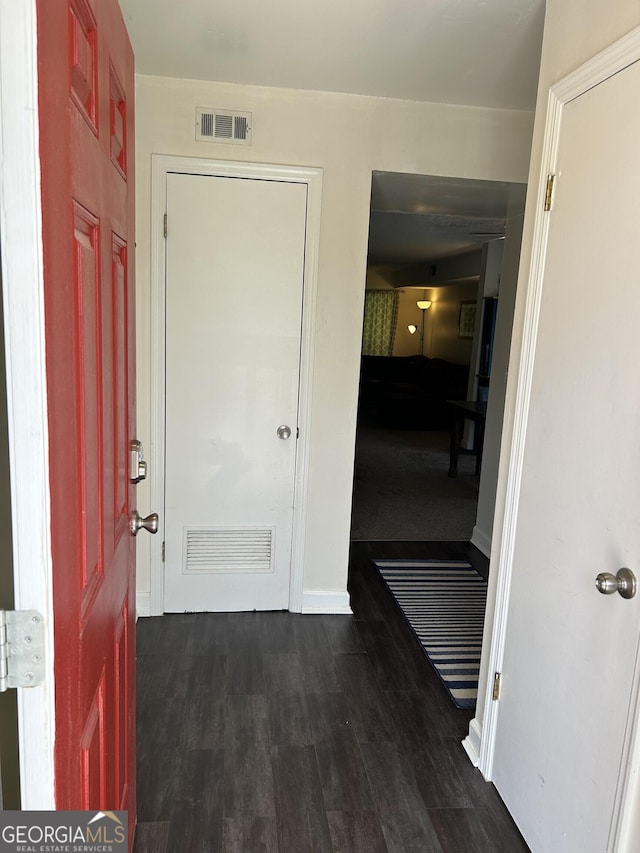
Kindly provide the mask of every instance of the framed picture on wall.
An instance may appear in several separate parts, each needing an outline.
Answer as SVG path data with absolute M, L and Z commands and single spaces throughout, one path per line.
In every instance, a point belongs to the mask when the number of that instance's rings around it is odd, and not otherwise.
M 476 301 L 462 301 L 460 307 L 458 333 L 458 338 L 473 338 L 476 318 Z

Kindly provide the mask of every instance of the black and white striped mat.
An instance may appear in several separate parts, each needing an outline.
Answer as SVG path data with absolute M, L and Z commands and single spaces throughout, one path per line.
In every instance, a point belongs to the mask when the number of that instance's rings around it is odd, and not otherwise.
M 399 560 L 374 560 L 374 564 L 387 585 L 433 666 L 458 708 L 475 709 L 477 692 L 487 587 L 487 583 L 467 561 Z

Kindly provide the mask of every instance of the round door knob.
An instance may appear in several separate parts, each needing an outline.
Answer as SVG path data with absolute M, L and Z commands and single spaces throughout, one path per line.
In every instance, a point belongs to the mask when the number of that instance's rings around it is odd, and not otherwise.
M 285 440 L 289 439 L 291 435 L 291 428 L 287 425 L 280 425 L 277 430 L 277 434 L 280 439 Z
M 159 519 L 158 513 L 152 513 L 146 517 L 141 517 L 138 512 L 135 510 L 130 513 L 130 528 L 131 532 L 135 537 L 140 529 L 144 529 L 153 534 L 158 533 Z
M 610 595 L 617 592 L 625 599 L 629 599 L 635 596 L 637 589 L 637 582 L 635 574 L 629 568 L 621 568 L 615 575 L 608 573 L 601 573 L 597 575 L 595 582 L 596 587 L 601 594 Z

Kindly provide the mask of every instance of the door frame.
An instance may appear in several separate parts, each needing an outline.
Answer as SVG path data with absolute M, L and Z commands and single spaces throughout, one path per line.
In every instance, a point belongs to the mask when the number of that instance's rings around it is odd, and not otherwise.
M 0 228 L 5 332 L 7 397 L 15 599 L 15 609 L 36 609 L 43 615 L 45 627 L 45 680 L 39 687 L 18 690 L 19 751 L 22 810 L 54 810 L 54 746 L 55 734 L 52 569 L 50 531 L 48 419 L 45 360 L 44 291 L 41 212 L 37 56 L 37 21 L 35 0 L 0 0 L 0 147 Z
M 505 646 L 511 580 L 514 569 L 514 555 L 521 482 L 544 277 L 550 217 L 543 209 L 548 175 L 557 173 L 557 157 L 563 109 L 565 105 L 634 63 L 640 60 L 640 27 L 638 27 L 549 88 L 540 175 L 536 195 L 531 258 L 528 273 L 520 351 L 512 356 L 512 364 L 517 361 L 517 376 L 513 379 L 512 394 L 515 398 L 512 408 L 513 420 L 508 455 L 504 456 L 501 464 L 506 482 L 505 506 L 502 517 L 495 517 L 495 541 L 500 540 L 495 562 L 495 603 L 492 626 L 486 628 L 482 658 L 489 661 L 485 670 L 483 720 L 472 719 L 465 747 L 487 780 L 491 781 L 500 703 L 492 699 L 494 674 L 502 671 Z M 612 818 L 608 850 L 629 850 L 634 809 L 640 789 L 640 650 L 637 648 L 629 709 L 623 743 L 622 759 Z
M 263 180 L 307 184 L 307 197 L 298 411 L 299 436 L 296 446 L 289 608 L 290 612 L 301 612 L 303 605 L 303 577 L 307 497 L 307 478 L 309 462 L 316 303 L 323 170 L 319 168 L 275 165 L 153 154 L 152 158 L 151 199 L 151 425 L 149 456 L 151 477 L 151 505 L 164 509 L 165 499 L 165 448 L 166 268 L 164 217 L 166 211 L 167 177 L 168 173 Z M 150 615 L 164 614 L 164 564 L 162 558 L 163 535 L 150 541 Z M 160 523 L 164 531 L 164 517 Z

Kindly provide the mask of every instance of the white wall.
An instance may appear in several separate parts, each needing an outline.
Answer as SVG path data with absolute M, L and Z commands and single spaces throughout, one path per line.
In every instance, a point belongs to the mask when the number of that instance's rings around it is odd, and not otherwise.
M 344 590 L 346 583 L 356 415 L 372 170 L 380 170 L 518 182 L 526 179 L 533 117 L 528 113 L 310 92 L 242 86 L 139 76 L 136 85 L 137 199 L 138 415 L 139 437 L 149 447 L 150 373 L 149 295 L 150 291 L 150 167 L 151 153 L 324 167 L 309 484 L 308 522 L 304 590 Z M 195 142 L 194 119 L 196 105 L 253 112 L 253 143 L 251 147 Z M 149 590 L 149 544 L 139 537 L 138 591 Z M 149 506 L 149 483 L 139 486 L 139 509 L 143 512 L 162 508 Z
M 482 319 L 484 308 L 484 298 L 498 296 L 504 247 L 504 241 L 494 241 L 483 245 L 481 262 L 479 287 L 476 292 L 476 319 L 472 350 L 470 356 L 470 363 L 471 367 L 467 392 L 467 399 L 476 400 L 478 396 L 478 378 L 481 359 L 481 340 L 483 323 Z M 474 425 L 467 420 L 465 428 L 465 437 L 462 444 L 469 449 L 473 446 Z
M 427 344 L 429 336 L 430 318 L 430 308 L 426 313 L 424 320 L 424 342 L 422 338 L 422 312 L 417 305 L 417 300 L 426 300 L 430 298 L 423 289 L 397 289 L 398 309 L 393 351 L 393 356 L 399 357 L 423 355 L 428 355 Z M 415 325 L 419 331 L 411 335 L 408 329 L 409 324 Z
M 397 268 L 394 266 L 380 265 L 368 266 L 366 273 L 365 286 L 366 290 L 393 290 L 392 284 L 387 280 L 387 275 Z
M 427 314 L 427 324 L 425 332 L 425 353 L 431 357 L 462 365 L 470 365 L 473 339 L 458 337 L 459 321 L 461 302 L 476 301 L 478 289 L 478 280 L 471 280 L 467 282 L 448 285 L 427 290 L 427 299 L 432 299 L 432 305 Z
M 419 335 L 410 335 L 408 325 L 413 324 L 422 329 L 422 311 L 417 306 L 417 300 L 428 300 L 433 303 L 426 312 L 425 321 L 423 355 L 432 358 L 438 358 L 460 364 L 469 364 L 472 347 L 472 340 L 458 338 L 458 324 L 461 301 L 477 300 L 478 280 L 477 275 L 465 281 L 425 288 L 413 287 L 401 287 L 396 289 L 398 296 L 398 312 L 393 351 L 393 356 L 410 356 L 419 354 L 421 350 Z M 393 289 L 387 278 L 394 280 L 400 275 L 412 276 L 415 265 L 401 267 L 372 266 L 367 269 L 366 290 L 389 290 Z M 480 264 L 481 254 L 473 253 Z M 427 269 L 422 265 L 418 265 L 420 269 Z
M 471 541 L 488 557 L 491 547 L 503 421 L 511 338 L 516 291 L 523 219 L 522 215 L 508 220 L 501 267 L 499 293 L 486 420 L 481 473 L 479 488 L 477 515 Z

